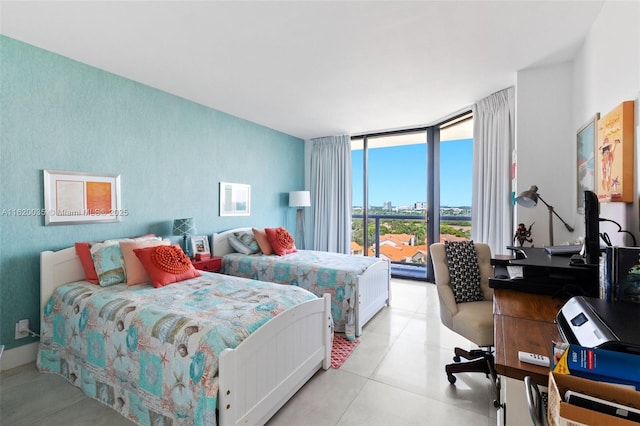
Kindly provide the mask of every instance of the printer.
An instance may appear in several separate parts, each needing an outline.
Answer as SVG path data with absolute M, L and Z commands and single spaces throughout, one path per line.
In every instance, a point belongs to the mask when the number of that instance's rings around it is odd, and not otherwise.
M 556 321 L 559 331 L 565 342 L 585 347 L 598 348 L 622 352 L 640 354 L 640 304 L 628 302 L 613 302 L 591 297 L 574 296 L 565 303 L 556 316 Z

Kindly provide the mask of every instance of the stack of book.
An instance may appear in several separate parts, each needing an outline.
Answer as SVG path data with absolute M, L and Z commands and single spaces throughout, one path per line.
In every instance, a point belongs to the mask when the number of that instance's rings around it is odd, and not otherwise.
M 599 279 L 600 298 L 605 300 L 614 301 L 623 301 L 640 303 L 640 247 L 607 247 L 600 258 Z

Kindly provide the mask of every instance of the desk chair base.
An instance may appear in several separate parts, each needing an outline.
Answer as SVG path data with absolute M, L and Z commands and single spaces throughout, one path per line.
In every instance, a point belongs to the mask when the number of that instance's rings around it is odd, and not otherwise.
M 480 349 L 469 351 L 456 347 L 454 350 L 455 355 L 453 359 L 455 363 L 446 365 L 445 369 L 448 379 L 451 384 L 455 384 L 456 380 L 455 373 L 470 372 L 482 372 L 495 383 L 497 377 L 493 353 L 487 350 Z M 461 358 L 465 358 L 468 362 L 461 362 Z

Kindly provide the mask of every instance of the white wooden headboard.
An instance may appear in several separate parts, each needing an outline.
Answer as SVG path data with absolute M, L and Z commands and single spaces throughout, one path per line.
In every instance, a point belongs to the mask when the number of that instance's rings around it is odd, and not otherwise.
M 230 245 L 228 241 L 229 236 L 236 232 L 250 231 L 253 229 L 250 227 L 244 227 L 238 228 L 231 229 L 218 233 L 212 234 L 212 255 L 215 256 L 223 256 L 223 255 L 235 252 L 235 251 Z
M 82 280 L 86 277 L 80 261 L 76 253 L 75 246 L 57 251 L 45 251 L 41 252 L 40 259 L 41 312 L 56 288 L 63 284 Z

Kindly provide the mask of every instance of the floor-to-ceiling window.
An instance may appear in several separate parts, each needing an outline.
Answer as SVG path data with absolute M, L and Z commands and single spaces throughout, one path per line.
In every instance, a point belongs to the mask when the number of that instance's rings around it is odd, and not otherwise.
M 471 234 L 471 218 L 473 151 L 473 122 L 470 114 L 439 126 L 440 135 L 439 172 L 436 177 L 439 185 L 439 204 L 437 210 L 439 214 L 438 241 L 462 239 L 469 239 Z
M 472 116 L 468 113 L 437 125 L 400 131 L 372 133 L 352 138 L 353 187 L 352 232 L 352 253 L 386 258 L 392 261 L 392 275 L 421 279 L 431 278 L 427 275 L 428 244 L 444 239 L 464 239 L 469 237 L 471 228 Z

